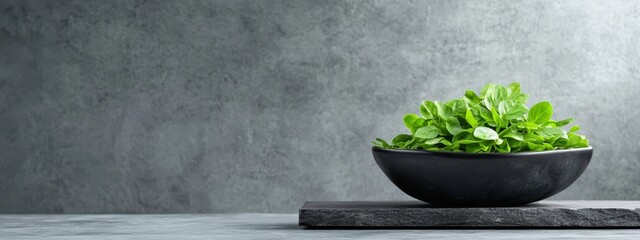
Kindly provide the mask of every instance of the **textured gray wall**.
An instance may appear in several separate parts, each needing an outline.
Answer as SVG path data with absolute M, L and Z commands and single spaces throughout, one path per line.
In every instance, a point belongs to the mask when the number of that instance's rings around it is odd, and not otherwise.
M 461 96 L 466 88 L 477 90 L 486 83 L 520 81 L 533 102 L 546 99 L 555 104 L 557 118 L 575 117 L 596 150 L 592 163 L 580 179 L 555 199 L 640 199 L 640 150 L 638 140 L 640 129 L 640 3 L 636 1 L 189 1 L 0 1 L 0 212 L 54 212 L 77 213 L 110 212 L 294 212 L 306 200 L 367 200 L 408 198 L 391 184 L 373 162 L 369 147 L 373 137 L 389 138 L 403 130 L 402 114 L 416 111 L 422 99 L 444 100 Z

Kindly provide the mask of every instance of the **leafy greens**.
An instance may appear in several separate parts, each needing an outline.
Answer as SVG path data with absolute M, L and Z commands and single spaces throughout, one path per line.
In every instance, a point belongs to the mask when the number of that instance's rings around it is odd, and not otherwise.
M 544 101 L 538 103 L 529 108 L 525 105 L 529 96 L 520 91 L 520 84 L 515 82 L 505 86 L 494 84 L 488 84 L 481 90 L 480 95 L 468 89 L 462 98 L 452 100 L 447 102 L 430 101 L 424 100 L 419 108 L 420 115 L 414 114 L 406 114 L 402 120 L 411 134 L 400 134 L 393 138 L 390 143 L 378 138 L 371 143 L 379 148 L 402 149 L 419 149 L 431 151 L 447 151 L 476 153 L 483 152 L 496 152 L 505 153 L 529 151 L 538 151 L 588 147 L 589 143 L 585 136 L 575 133 L 581 128 L 576 124 L 567 131 L 562 128 L 575 120 L 571 118 L 558 121 L 552 120 L 553 110 L 551 103 Z

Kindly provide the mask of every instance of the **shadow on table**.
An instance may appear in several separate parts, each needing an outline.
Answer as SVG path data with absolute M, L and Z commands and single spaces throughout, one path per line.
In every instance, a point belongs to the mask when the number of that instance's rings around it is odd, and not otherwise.
M 301 230 L 306 228 L 302 226 L 300 226 L 296 225 L 298 224 L 284 223 L 274 223 L 270 224 L 246 224 L 245 226 L 252 229 L 267 230 Z

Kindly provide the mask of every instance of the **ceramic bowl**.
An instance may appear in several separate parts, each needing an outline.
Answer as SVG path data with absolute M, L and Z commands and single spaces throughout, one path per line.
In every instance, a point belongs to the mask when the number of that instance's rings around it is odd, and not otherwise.
M 386 176 L 400 189 L 405 193 L 419 200 L 435 205 L 445 206 L 484 207 L 502 207 L 523 205 L 550 197 L 562 191 L 571 185 L 584 171 L 589 164 L 593 151 L 592 147 L 571 149 L 534 152 L 504 153 L 466 153 L 384 149 L 373 147 L 372 151 L 375 160 Z

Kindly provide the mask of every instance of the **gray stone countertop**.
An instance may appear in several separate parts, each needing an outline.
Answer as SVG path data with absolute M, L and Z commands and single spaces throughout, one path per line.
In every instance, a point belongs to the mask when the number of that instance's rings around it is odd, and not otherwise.
M 540 239 L 640 239 L 640 229 L 588 229 L 584 230 L 574 229 L 550 230 L 516 229 L 502 230 L 498 229 L 490 230 L 469 229 L 465 230 L 416 230 L 396 229 L 374 230 L 312 230 L 298 227 L 298 214 L 248 214 L 180 214 L 156 215 L 0 215 L 0 239 L 164 239 L 353 239 Z

